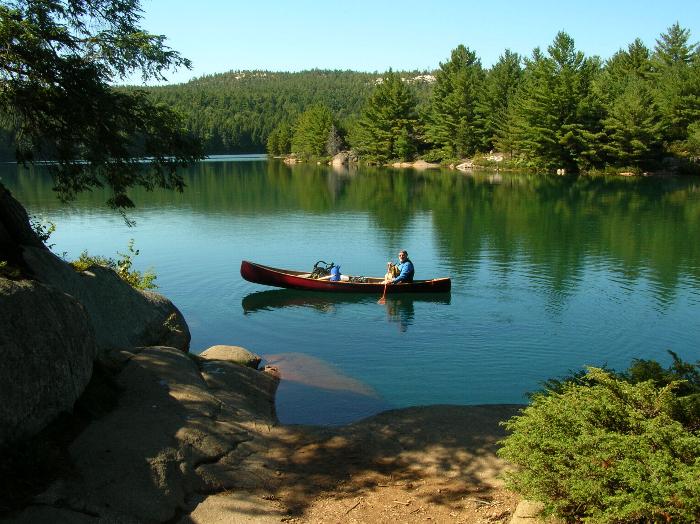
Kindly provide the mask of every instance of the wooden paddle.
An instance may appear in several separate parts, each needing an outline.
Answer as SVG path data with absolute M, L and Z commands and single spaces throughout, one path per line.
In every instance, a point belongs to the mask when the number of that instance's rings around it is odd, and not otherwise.
M 383 294 L 381 298 L 379 299 L 378 304 L 385 304 L 386 302 L 386 295 L 388 283 L 389 282 L 385 283 Z

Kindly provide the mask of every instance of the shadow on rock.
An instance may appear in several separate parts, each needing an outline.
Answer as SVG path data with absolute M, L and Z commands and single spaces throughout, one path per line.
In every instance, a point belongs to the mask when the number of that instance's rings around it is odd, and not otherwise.
M 73 467 L 22 511 L 11 516 L 8 522 L 170 522 L 174 523 L 241 522 L 278 522 L 283 518 L 306 516 L 321 497 L 347 502 L 352 510 L 356 497 L 385 497 L 384 493 L 399 486 L 419 504 L 458 509 L 468 495 L 479 492 L 479 498 L 486 501 L 504 464 L 495 455 L 496 441 L 504 435 L 497 422 L 514 415 L 520 406 L 435 406 L 389 411 L 349 426 L 331 427 L 277 425 L 273 404 L 278 376 L 228 361 L 191 356 L 171 347 L 141 348 L 137 354 L 124 351 L 114 354 L 113 365 L 121 361 L 123 366 L 115 381 L 123 391 L 118 407 L 87 427 L 67 448 Z M 427 478 L 431 489 L 423 489 Z

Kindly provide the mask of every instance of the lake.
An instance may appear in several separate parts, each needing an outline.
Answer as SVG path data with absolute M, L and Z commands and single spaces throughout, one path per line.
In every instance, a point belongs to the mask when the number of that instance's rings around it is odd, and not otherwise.
M 43 168 L 24 169 L 10 163 L 0 166 L 0 179 L 32 213 L 58 226 L 50 241 L 55 252 L 71 260 L 84 251 L 115 258 L 133 238 L 140 253 L 134 267 L 155 270 L 160 292 L 170 298 L 185 315 L 192 333 L 191 351 L 197 353 L 214 344 L 241 345 L 263 356 L 266 363 L 280 367 L 283 377 L 276 402 L 281 422 L 339 424 L 354 421 L 384 409 L 429 404 L 520 403 L 545 380 L 591 364 L 625 369 L 635 357 L 670 363 L 669 349 L 691 362 L 700 359 L 700 180 L 693 178 L 578 177 L 486 172 L 469 174 L 449 170 L 337 169 L 314 165 L 287 166 L 263 156 L 216 157 L 183 172 L 188 187 L 184 193 L 131 191 L 138 208 L 128 213 L 137 226 L 128 228 L 120 214 L 105 207 L 106 191 L 87 192 L 71 205 L 60 204 L 51 190 L 51 181 Z M 243 259 L 277 267 L 309 271 L 318 260 L 338 263 L 345 274 L 381 276 L 400 249 L 406 249 L 416 268 L 416 278 L 452 277 L 452 292 L 446 295 L 388 297 L 385 305 L 377 304 L 378 296 L 343 296 L 277 290 L 243 281 L 238 270 Z

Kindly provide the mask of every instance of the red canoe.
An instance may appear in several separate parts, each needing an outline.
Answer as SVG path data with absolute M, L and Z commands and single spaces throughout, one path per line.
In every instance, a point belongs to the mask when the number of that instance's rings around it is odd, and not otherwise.
M 295 271 L 270 267 L 247 261 L 242 261 L 240 271 L 242 277 L 250 282 L 278 287 L 317 291 L 363 293 L 373 293 L 382 294 L 384 290 L 383 278 L 366 277 L 366 282 L 340 281 L 335 282 L 310 278 L 310 272 Z M 429 280 L 415 280 L 410 283 L 400 283 L 388 286 L 388 293 L 422 293 L 449 292 L 451 287 L 451 281 L 448 277 Z

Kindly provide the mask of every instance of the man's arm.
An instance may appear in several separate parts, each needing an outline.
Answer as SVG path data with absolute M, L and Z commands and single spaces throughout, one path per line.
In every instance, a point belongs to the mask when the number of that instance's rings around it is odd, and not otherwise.
M 410 274 L 411 265 L 407 262 L 404 263 L 400 265 L 401 269 L 400 274 L 391 282 L 393 283 L 404 282 L 408 280 L 409 272 Z

